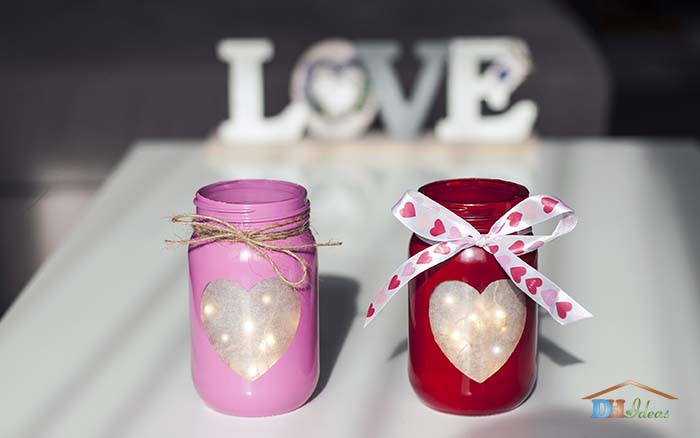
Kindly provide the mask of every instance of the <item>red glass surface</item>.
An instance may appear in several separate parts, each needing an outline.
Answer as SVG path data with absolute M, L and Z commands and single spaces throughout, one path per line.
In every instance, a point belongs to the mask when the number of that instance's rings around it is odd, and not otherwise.
M 494 257 L 480 248 L 474 247 L 465 250 L 460 254 L 424 272 L 409 283 L 409 377 L 414 390 L 424 403 L 437 410 L 464 415 L 486 415 L 508 411 L 520 405 L 528 396 L 534 387 L 537 371 L 536 357 L 537 347 L 537 307 L 533 300 L 526 299 L 526 319 L 522 335 L 512 354 L 501 368 L 484 382 L 479 383 L 469 378 L 453 365 L 443 353 L 434 339 L 429 320 L 429 300 L 436 286 L 445 281 L 454 280 L 465 282 L 481 293 L 493 281 L 509 279 Z M 492 224 L 509 209 L 528 196 L 528 191 L 522 186 L 501 180 L 461 179 L 431 183 L 421 188 L 421 192 L 467 220 L 481 233 L 487 233 Z M 411 256 L 430 246 L 413 234 L 408 251 Z M 530 265 L 537 268 L 536 251 L 520 257 Z

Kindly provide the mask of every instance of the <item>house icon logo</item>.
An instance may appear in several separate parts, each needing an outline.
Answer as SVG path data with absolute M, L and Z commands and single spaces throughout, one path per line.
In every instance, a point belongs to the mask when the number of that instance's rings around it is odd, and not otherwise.
M 664 399 L 673 400 L 677 400 L 678 398 L 669 394 L 640 383 L 632 380 L 629 380 L 602 390 L 581 398 L 592 401 L 592 414 L 591 418 L 652 418 L 657 419 L 670 417 L 670 409 L 656 410 L 651 407 L 651 400 L 638 397 L 634 398 L 629 409 L 625 409 L 626 399 L 621 399 L 603 398 L 604 395 L 628 386 L 634 386 Z

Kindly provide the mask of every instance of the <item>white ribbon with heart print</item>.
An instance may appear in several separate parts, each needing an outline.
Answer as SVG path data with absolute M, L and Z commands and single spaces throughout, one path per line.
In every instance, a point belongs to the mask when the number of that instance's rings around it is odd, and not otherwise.
M 390 279 L 375 296 L 366 313 L 365 327 L 371 322 L 401 287 L 424 271 L 458 254 L 461 250 L 476 246 L 493 255 L 513 283 L 529 297 L 548 311 L 555 320 L 562 324 L 567 324 L 593 315 L 563 291 L 560 287 L 518 257 L 535 250 L 552 240 L 573 230 L 578 222 L 575 212 L 562 201 L 553 196 L 538 195 L 529 197 L 512 208 L 493 224 L 488 234 L 482 235 L 472 225 L 449 210 L 421 193 L 412 190 L 407 192 L 392 209 L 394 216 L 423 240 L 433 245 L 411 257 L 397 268 Z M 523 235 L 513 234 L 554 218 L 560 218 L 554 230 L 550 235 Z

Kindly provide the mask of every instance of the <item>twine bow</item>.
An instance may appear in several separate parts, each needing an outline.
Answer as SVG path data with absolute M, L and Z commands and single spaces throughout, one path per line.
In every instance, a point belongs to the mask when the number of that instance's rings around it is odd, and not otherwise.
M 375 296 L 366 313 L 365 327 L 369 324 L 402 286 L 423 272 L 459 254 L 461 250 L 476 246 L 491 254 L 516 286 L 539 305 L 546 309 L 557 322 L 564 324 L 591 317 L 590 313 L 553 282 L 518 257 L 535 250 L 550 241 L 573 230 L 577 222 L 575 212 L 562 201 L 552 196 L 531 196 L 515 206 L 494 223 L 488 234 L 482 235 L 471 224 L 443 206 L 417 191 L 407 191 L 391 210 L 395 217 L 423 240 L 432 245 L 409 259 L 397 268 L 390 279 Z M 555 218 L 560 220 L 550 235 L 517 235 L 518 231 L 526 230 L 534 225 Z
M 340 246 L 342 242 L 311 243 L 295 245 L 276 244 L 266 243 L 272 241 L 279 241 L 302 234 L 310 228 L 309 212 L 253 230 L 243 230 L 228 222 L 212 216 L 193 214 L 185 214 L 175 215 L 169 219 L 172 223 L 192 226 L 193 234 L 190 239 L 174 240 L 166 240 L 166 244 L 192 244 L 219 241 L 224 242 L 242 242 L 255 251 L 268 262 L 279 278 L 288 285 L 294 288 L 299 287 L 306 280 L 308 273 L 308 268 L 305 261 L 295 252 L 299 250 L 327 246 Z M 303 273 L 298 281 L 294 281 L 286 277 L 269 253 L 271 251 L 285 254 L 297 261 Z M 282 230 L 278 229 L 293 224 L 298 224 L 290 229 Z

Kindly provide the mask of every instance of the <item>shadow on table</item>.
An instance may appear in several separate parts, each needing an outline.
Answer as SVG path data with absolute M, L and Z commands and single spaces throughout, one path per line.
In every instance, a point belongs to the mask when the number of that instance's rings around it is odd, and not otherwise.
M 105 342 L 73 373 L 53 396 L 43 401 L 36 421 L 27 426 L 21 436 L 43 436 L 57 423 L 90 384 L 99 378 L 114 358 L 139 331 L 148 320 L 151 309 L 169 299 L 182 299 L 171 294 L 175 285 L 183 281 L 175 272 L 180 266 L 172 266 L 154 279 L 154 286 L 133 307 L 133 311 L 117 326 L 104 335 Z M 359 292 L 359 284 L 350 278 L 321 275 L 320 280 L 319 318 L 320 331 L 320 373 L 319 382 L 312 398 L 316 397 L 325 387 L 330 377 L 357 311 L 356 299 Z M 173 326 L 171 339 L 155 356 L 159 357 L 158 363 L 141 375 L 134 376 L 133 389 L 114 411 L 104 428 L 106 436 L 123 436 L 130 425 L 129 419 L 136 418 L 157 391 L 171 375 L 172 368 L 163 369 L 163 365 L 181 361 L 188 353 L 187 319 Z
M 154 274 L 151 283 L 142 287 L 145 292 L 133 304 L 130 311 L 116 326 L 108 328 L 100 328 L 102 342 L 86 355 L 86 359 L 83 364 L 66 377 L 57 391 L 46 399 L 36 401 L 39 406 L 32 422 L 18 435 L 24 437 L 45 436 L 70 410 L 92 384 L 98 380 L 115 359 L 139 333 L 150 319 L 153 309 L 165 305 L 166 301 L 183 298 L 172 294 L 173 290 L 184 281 L 180 264 L 171 264 Z M 175 357 L 183 345 L 187 346 L 187 319 L 174 327 L 175 337 L 163 352 L 163 358 Z M 154 378 L 146 387 L 154 387 L 164 373 L 160 362 L 152 371 Z M 124 417 L 119 416 L 121 423 L 120 427 L 127 427 Z M 138 385 L 134 385 L 140 392 L 142 388 Z
M 511 414 L 504 414 L 484 418 L 484 423 L 474 422 L 469 422 L 469 428 L 454 436 L 463 437 L 497 438 L 506 437 L 531 438 L 554 437 L 623 437 L 638 438 L 663 436 L 663 432 L 650 421 L 646 422 L 620 419 L 591 419 L 588 408 L 579 410 L 544 407 L 536 412 L 529 412 L 525 415 L 517 415 L 518 409 Z M 590 405 L 590 401 L 581 400 L 584 406 Z
M 541 333 L 542 321 L 544 319 L 550 318 L 550 316 L 545 309 L 538 308 L 538 355 L 542 354 L 549 358 L 553 362 L 557 365 L 562 366 L 567 366 L 585 362 L 582 359 L 571 353 L 564 348 Z
M 329 380 L 353 320 L 357 313 L 357 298 L 359 291 L 359 284 L 351 278 L 332 275 L 321 275 L 319 279 L 319 298 L 320 374 L 318 384 L 310 400 L 314 399 L 322 392 Z

